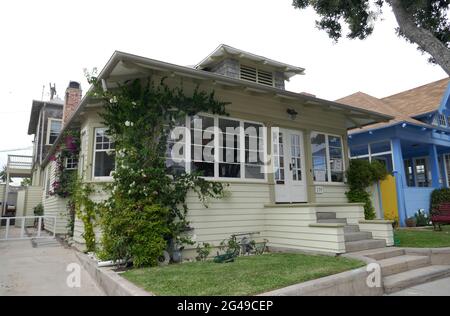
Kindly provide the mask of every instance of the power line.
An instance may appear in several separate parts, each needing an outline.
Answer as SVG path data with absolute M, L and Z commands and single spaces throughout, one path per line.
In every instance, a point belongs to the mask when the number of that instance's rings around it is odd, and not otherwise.
M 25 150 L 29 150 L 33 148 L 33 146 L 28 146 L 30 147 L 18 148 L 14 149 L 10 149 L 0 150 L 0 153 L 8 152 L 21 151 Z

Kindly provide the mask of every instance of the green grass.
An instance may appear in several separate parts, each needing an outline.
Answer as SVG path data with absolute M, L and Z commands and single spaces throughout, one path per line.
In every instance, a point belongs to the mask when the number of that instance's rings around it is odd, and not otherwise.
M 404 247 L 429 248 L 450 247 L 450 225 L 446 226 L 442 226 L 442 231 L 433 231 L 432 227 L 427 228 L 418 230 L 419 229 L 399 229 L 395 231 L 395 239 L 399 241 L 399 245 L 397 246 Z
M 266 254 L 258 256 L 247 256 L 237 258 L 235 262 L 221 264 L 210 261 L 175 264 L 164 267 L 158 267 L 134 269 L 121 274 L 125 278 L 148 291 L 152 292 L 157 295 L 187 295 L 191 296 L 222 295 L 254 295 L 298 283 L 334 274 L 364 266 L 364 262 L 341 257 L 321 256 L 298 254 L 279 253 L 275 254 Z

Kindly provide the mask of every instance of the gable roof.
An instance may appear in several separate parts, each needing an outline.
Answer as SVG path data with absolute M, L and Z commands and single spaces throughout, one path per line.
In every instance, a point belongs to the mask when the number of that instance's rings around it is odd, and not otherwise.
M 414 118 L 415 116 L 437 110 L 448 86 L 450 78 L 446 78 L 412 89 L 387 97 L 379 99 L 362 92 L 358 92 L 336 100 L 338 102 L 368 110 L 372 110 L 395 117 L 388 122 L 383 122 L 365 126 L 360 129 L 353 129 L 348 133 L 355 133 L 362 130 L 367 130 L 390 126 L 403 122 L 407 122 L 419 126 L 429 127 L 429 125 Z
M 409 116 L 416 116 L 425 113 L 436 111 L 439 107 L 444 94 L 450 81 L 450 78 L 445 78 L 440 80 L 408 90 L 383 98 L 382 100 L 402 113 Z
M 412 118 L 404 114 L 396 109 L 386 102 L 382 100 L 365 93 L 361 92 L 356 92 L 356 93 L 342 98 L 335 101 L 337 102 L 368 110 L 379 112 L 384 114 L 392 116 L 394 118 L 386 122 L 382 122 L 361 127 L 360 129 L 354 129 L 349 132 L 355 132 L 359 130 L 368 130 L 370 129 L 388 126 L 398 123 L 403 122 L 409 122 L 417 125 L 421 125 L 425 126 L 426 124 L 418 120 Z

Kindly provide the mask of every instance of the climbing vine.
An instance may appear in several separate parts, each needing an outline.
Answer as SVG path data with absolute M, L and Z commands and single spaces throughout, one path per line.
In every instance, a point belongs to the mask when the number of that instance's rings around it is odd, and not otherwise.
M 132 260 L 135 266 L 155 265 L 161 253 L 171 245 L 178 245 L 184 243 L 192 243 L 187 232 L 191 229 L 186 218 L 188 209 L 186 200 L 189 191 L 196 192 L 200 200 L 206 202 L 208 198 L 219 198 L 223 195 L 224 187 L 222 183 L 206 181 L 199 173 L 172 173 L 166 166 L 167 139 L 171 130 L 188 115 L 194 115 L 200 112 L 207 112 L 224 115 L 226 103 L 216 100 L 214 92 L 208 93 L 196 88 L 188 96 L 184 91 L 181 84 L 175 88 L 170 88 L 164 79 L 154 82 L 151 77 L 145 80 L 138 79 L 127 82 L 116 89 L 105 91 L 95 76 L 89 75 L 88 80 L 94 87 L 93 96 L 104 101 L 104 111 L 100 114 L 108 130 L 108 135 L 114 140 L 116 153 L 116 167 L 110 189 L 110 198 L 99 206 L 99 219 L 102 232 L 102 257 L 114 260 Z
M 375 160 L 371 162 L 367 160 L 351 160 L 349 169 L 346 172 L 348 185 L 350 190 L 345 193 L 350 203 L 351 202 L 364 203 L 364 207 L 365 219 L 375 219 L 375 210 L 371 201 L 370 194 L 367 190 L 369 186 L 378 181 L 385 179 L 388 173 L 384 165 L 378 161 Z

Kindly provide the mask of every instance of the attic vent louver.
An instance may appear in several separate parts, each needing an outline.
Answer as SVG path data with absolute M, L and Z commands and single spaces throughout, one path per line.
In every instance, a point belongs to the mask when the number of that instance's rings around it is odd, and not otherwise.
M 240 65 L 240 78 L 244 80 L 250 81 L 262 84 L 264 85 L 273 86 L 273 75 L 271 72 L 260 70 L 254 67 L 244 65 Z

